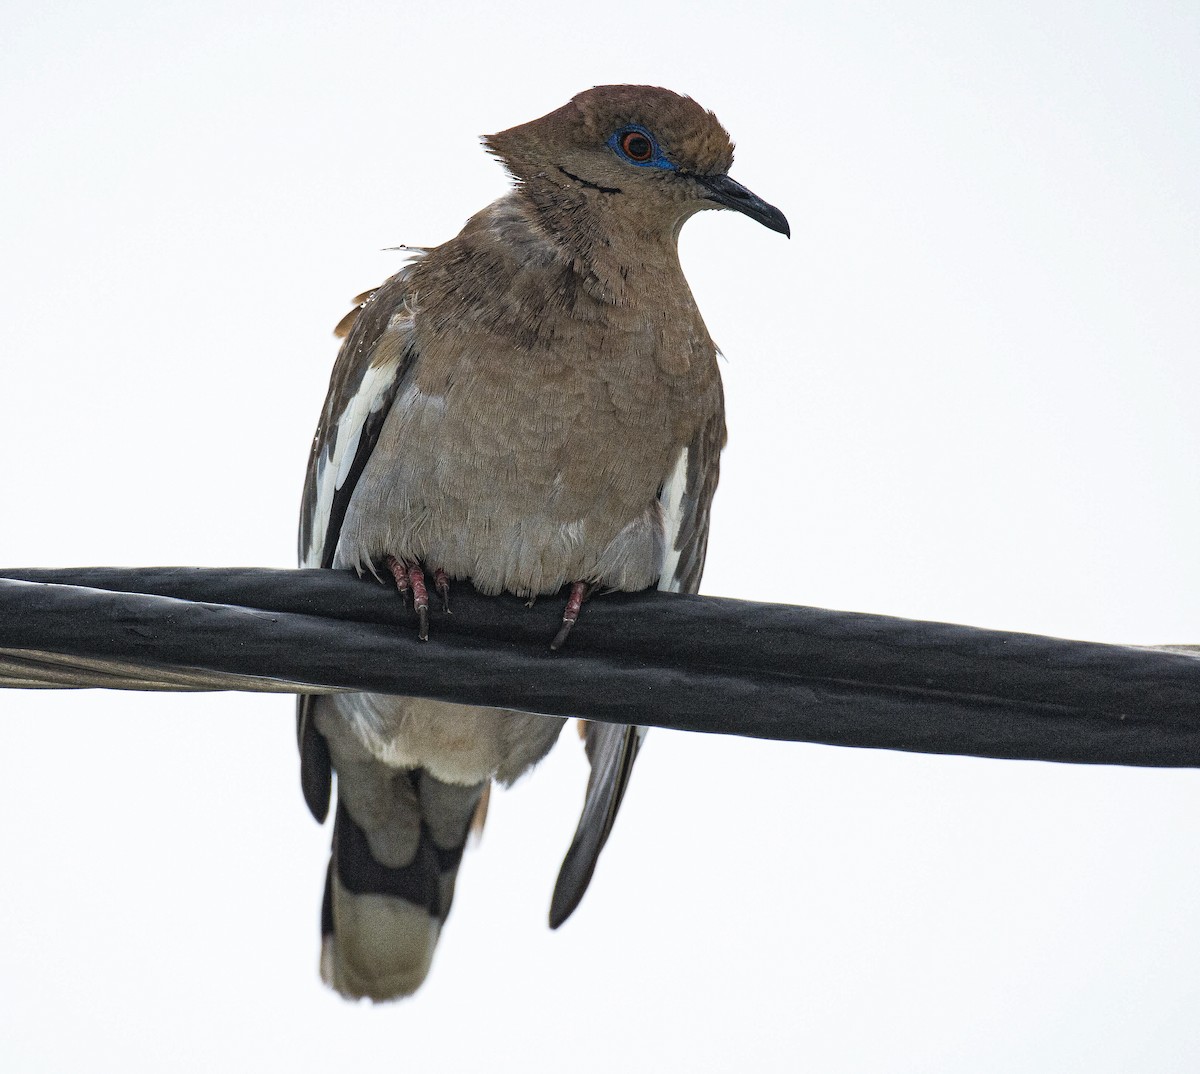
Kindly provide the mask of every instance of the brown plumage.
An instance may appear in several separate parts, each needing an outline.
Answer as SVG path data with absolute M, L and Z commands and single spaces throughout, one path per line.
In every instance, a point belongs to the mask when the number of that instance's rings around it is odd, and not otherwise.
M 301 563 L 308 566 L 348 566 L 385 577 L 440 572 L 490 593 L 552 594 L 568 583 L 618 590 L 698 588 L 725 430 L 716 352 L 679 265 L 676 240 L 684 220 L 703 208 L 731 207 L 786 233 L 783 215 L 728 178 L 733 145 L 715 117 L 687 98 L 653 87 L 614 86 L 591 89 L 549 115 L 484 139 L 518 182 L 511 193 L 471 218 L 457 238 L 418 255 L 337 326 L 344 336 L 310 461 L 301 521 Z M 558 735 L 561 719 L 378 695 L 300 699 L 302 782 L 311 808 L 324 818 L 332 768 L 339 773 L 339 805 L 324 919 L 323 976 L 346 995 L 383 999 L 413 991 L 423 979 L 450 902 L 467 828 L 493 778 L 508 784 L 544 756 Z M 592 773 L 580 825 L 555 892 L 551 924 L 561 923 L 579 901 L 616 813 L 643 730 L 592 724 L 586 734 Z

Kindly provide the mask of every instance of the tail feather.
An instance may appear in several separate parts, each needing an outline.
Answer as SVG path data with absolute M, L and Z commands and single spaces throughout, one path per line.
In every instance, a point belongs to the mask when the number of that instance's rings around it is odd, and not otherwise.
M 348 998 L 393 999 L 413 993 L 426 978 L 442 926 L 450 910 L 459 863 L 484 787 L 445 784 L 421 770 L 403 771 L 380 765 L 372 774 L 355 764 L 352 778 L 359 785 L 342 793 L 347 773 L 339 776 L 339 797 L 334 827 L 333 846 L 322 911 L 321 974 L 326 983 Z M 394 782 L 388 810 L 355 808 L 380 799 L 380 787 L 363 787 L 362 779 Z M 416 839 L 404 838 L 404 828 L 416 835 Z
M 584 805 L 576 831 L 561 868 L 553 893 L 549 919 L 551 928 L 557 929 L 576 909 L 590 883 L 597 861 L 610 833 L 647 728 L 586 721 L 581 729 L 592 769 L 587 788 Z

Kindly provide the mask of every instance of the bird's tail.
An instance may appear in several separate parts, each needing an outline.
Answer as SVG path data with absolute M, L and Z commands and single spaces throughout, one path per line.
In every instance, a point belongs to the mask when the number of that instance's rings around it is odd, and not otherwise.
M 339 772 L 338 801 L 322 911 L 321 975 L 325 982 L 346 997 L 388 1000 L 412 994 L 426 978 L 440 932 L 450 910 L 460 860 L 475 816 L 485 804 L 485 785 L 465 786 L 442 783 L 423 770 L 398 770 L 373 760 Z

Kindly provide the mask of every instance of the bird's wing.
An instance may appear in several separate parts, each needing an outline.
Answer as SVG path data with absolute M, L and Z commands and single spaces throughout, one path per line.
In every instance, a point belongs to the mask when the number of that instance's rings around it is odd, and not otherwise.
M 410 298 L 411 265 L 389 279 L 377 290 L 358 298 L 363 302 L 338 324 L 337 332 L 346 336 L 334 367 L 327 396 L 311 450 L 304 489 L 299 534 L 299 560 L 302 567 L 331 567 L 345 514 L 357 481 L 371 454 L 401 382 L 414 360 Z
M 334 367 L 327 396 L 310 455 L 303 496 L 299 534 L 299 557 L 301 567 L 332 567 L 345 514 L 357 482 L 370 457 L 399 388 L 415 360 L 410 299 L 411 266 L 404 268 L 374 292 L 358 297 L 361 304 L 337 325 L 337 334 L 346 336 Z M 331 762 L 327 744 L 314 724 L 313 709 L 318 697 L 304 694 L 298 698 L 297 730 L 301 759 L 301 785 L 312 814 L 322 823 L 328 811 L 331 786 Z
M 555 929 L 571 915 L 586 891 L 600 853 L 611 830 L 647 728 L 641 726 L 611 724 L 588 721 L 581 724 L 591 769 L 583 811 L 554 888 L 549 923 Z M 711 504 L 719 474 L 719 455 L 724 442 L 724 418 L 716 413 L 687 448 L 680 453 L 676 466 L 659 492 L 667 539 L 664 565 L 658 588 L 667 592 L 697 592 L 706 554 Z

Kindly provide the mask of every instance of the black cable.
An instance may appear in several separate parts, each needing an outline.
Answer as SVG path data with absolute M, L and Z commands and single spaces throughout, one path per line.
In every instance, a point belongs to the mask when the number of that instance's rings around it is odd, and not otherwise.
M 132 686 L 143 672 L 149 686 L 208 689 L 357 688 L 676 729 L 919 752 L 1148 766 L 1200 767 L 1200 658 L 1175 653 L 818 609 L 651 592 L 603 595 L 588 601 L 564 651 L 548 650 L 561 614 L 561 598 L 541 598 L 531 610 L 514 597 L 482 597 L 464 583 L 454 586 L 451 616 L 434 607 L 431 642 L 418 643 L 414 619 L 393 589 L 345 572 L 180 568 L 76 568 L 60 570 L 0 570 L 0 685 L 35 686 L 42 667 L 53 685 Z

